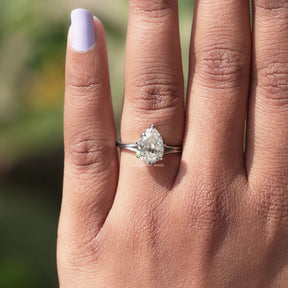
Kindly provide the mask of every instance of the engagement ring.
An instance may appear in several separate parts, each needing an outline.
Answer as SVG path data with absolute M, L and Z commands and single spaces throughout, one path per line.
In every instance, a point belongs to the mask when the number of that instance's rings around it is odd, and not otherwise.
M 149 165 L 151 165 L 163 159 L 163 155 L 177 153 L 182 153 L 182 147 L 178 146 L 169 146 L 164 143 L 161 135 L 155 127 L 153 123 L 150 128 L 143 132 L 141 138 L 134 144 L 125 144 L 120 141 L 116 142 L 117 147 L 131 151 L 136 153 L 136 157 Z

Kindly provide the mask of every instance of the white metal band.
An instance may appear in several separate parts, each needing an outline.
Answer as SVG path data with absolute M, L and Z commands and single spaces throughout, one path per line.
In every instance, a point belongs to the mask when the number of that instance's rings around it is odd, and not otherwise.
M 137 144 L 127 144 L 123 143 L 120 141 L 116 141 L 116 146 L 122 149 L 128 150 L 133 152 L 137 152 L 138 146 Z M 164 155 L 178 153 L 182 153 L 182 147 L 180 146 L 169 146 L 165 144 L 164 145 Z

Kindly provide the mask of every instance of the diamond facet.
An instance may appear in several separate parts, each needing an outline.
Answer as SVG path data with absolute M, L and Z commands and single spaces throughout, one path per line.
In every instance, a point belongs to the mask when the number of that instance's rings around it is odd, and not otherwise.
M 162 160 L 162 159 L 164 152 L 164 145 L 163 140 L 160 134 L 153 124 L 152 124 L 150 128 L 148 128 L 144 133 L 143 131 L 142 136 L 137 143 L 137 151 L 136 155 L 137 157 L 145 162 L 150 165 Z

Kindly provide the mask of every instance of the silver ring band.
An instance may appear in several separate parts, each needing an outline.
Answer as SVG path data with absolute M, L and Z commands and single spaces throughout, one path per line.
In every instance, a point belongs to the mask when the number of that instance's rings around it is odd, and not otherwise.
M 121 149 L 123 149 L 134 152 L 136 153 L 138 149 L 138 145 L 136 144 L 127 144 L 123 143 L 120 141 L 116 141 L 116 146 L 120 148 Z M 164 144 L 164 155 L 170 154 L 181 153 L 182 153 L 182 147 L 180 146 L 169 146 Z

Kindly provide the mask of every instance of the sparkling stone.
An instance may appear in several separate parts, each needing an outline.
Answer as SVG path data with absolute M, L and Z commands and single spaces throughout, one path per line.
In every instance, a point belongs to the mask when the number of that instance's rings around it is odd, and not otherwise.
M 154 126 L 153 124 L 152 126 L 142 133 L 142 136 L 137 143 L 137 147 L 138 146 L 136 155 L 137 157 L 145 162 L 150 165 L 162 160 L 162 159 L 164 152 L 164 145 L 163 140 L 160 134 Z

